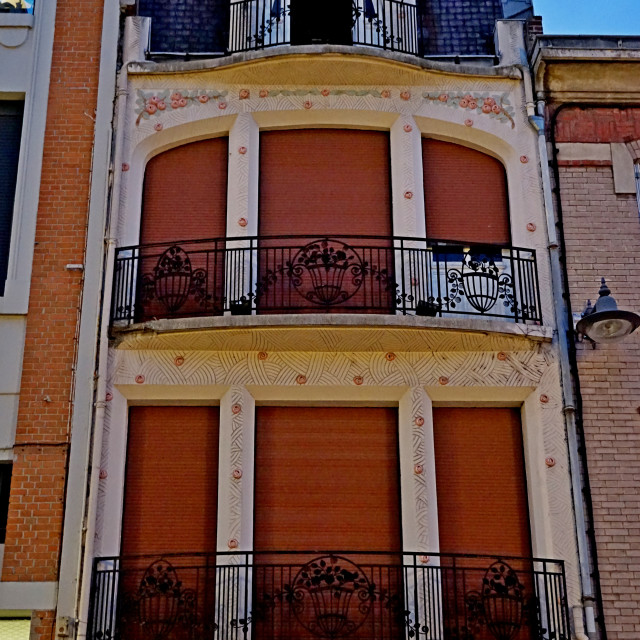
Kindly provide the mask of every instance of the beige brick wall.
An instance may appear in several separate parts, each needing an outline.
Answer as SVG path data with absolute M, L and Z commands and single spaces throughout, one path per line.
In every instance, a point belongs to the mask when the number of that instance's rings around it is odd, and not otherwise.
M 587 341 L 578 345 L 578 362 L 584 409 L 584 423 L 607 633 L 610 640 L 640 639 L 640 330 L 622 342 L 611 345 L 598 345 L 595 351 Z M 615 195 L 611 166 L 560 166 L 561 193 L 565 224 L 568 272 L 573 310 L 581 312 L 588 297 L 595 303 L 601 275 L 606 277 L 620 308 L 640 312 L 640 221 L 635 195 Z

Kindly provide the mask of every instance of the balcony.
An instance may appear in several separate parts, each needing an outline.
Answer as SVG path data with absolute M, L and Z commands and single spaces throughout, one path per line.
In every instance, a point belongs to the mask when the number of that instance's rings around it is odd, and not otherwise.
M 123 326 L 157 319 L 231 315 L 333 313 L 410 315 L 437 317 L 480 316 L 514 322 L 541 324 L 541 309 L 535 250 L 514 247 L 452 244 L 405 237 L 353 236 L 316 237 L 300 236 L 224 238 L 122 247 L 116 252 L 111 318 L 113 326 Z
M 422 37 L 422 9 L 411 0 L 326 0 L 320 5 L 302 0 L 219 0 L 198 7 L 186 0 L 180 0 L 171 9 L 152 0 L 143 0 L 138 7 L 139 15 L 152 17 L 150 57 L 180 55 L 214 57 L 284 45 L 363 45 L 393 52 L 423 56 Z
M 403 0 L 329 0 L 324 3 L 322 12 L 311 3 L 305 3 L 298 0 L 274 0 L 270 3 L 264 0 L 241 0 L 231 2 L 230 29 L 230 53 L 261 49 L 284 44 L 321 44 L 366 45 L 401 53 L 419 55 L 421 49 L 418 27 L 419 22 L 418 9 L 413 3 Z
M 562 561 L 468 555 L 362 552 L 288 552 L 246 553 L 242 552 L 97 559 L 94 567 L 87 638 L 91 640 L 147 639 L 152 640 L 210 639 L 307 640 L 313 638 L 375 640 L 398 640 L 403 637 L 427 640 L 564 640 L 570 639 L 564 567 Z

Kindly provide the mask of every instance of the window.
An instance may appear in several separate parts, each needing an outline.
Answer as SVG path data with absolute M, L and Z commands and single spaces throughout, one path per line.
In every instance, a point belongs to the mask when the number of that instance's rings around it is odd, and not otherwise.
M 7 274 L 13 213 L 18 165 L 23 114 L 23 103 L 16 101 L 0 101 L 0 139 L 2 143 L 0 150 L 0 296 L 4 294 L 5 283 Z
M 0 13 L 26 13 L 33 14 L 33 2 L 25 0 L 0 0 Z
M 9 505 L 10 488 L 12 471 L 12 464 L 0 464 L 0 544 L 4 544 L 6 537 L 7 520 Z
M 0 637 L 4 640 L 29 640 L 30 635 L 31 619 L 16 618 L 0 618 Z

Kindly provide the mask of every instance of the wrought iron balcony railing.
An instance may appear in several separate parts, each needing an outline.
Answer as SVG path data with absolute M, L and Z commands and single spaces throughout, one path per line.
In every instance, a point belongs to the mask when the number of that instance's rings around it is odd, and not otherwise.
M 231 5 L 229 49 L 231 53 L 265 48 L 285 44 L 310 44 L 321 43 L 351 45 L 366 45 L 403 53 L 419 55 L 418 9 L 413 2 L 406 0 L 329 0 L 320 5 L 298 0 L 232 0 Z
M 219 2 L 206 25 L 199 19 L 171 25 L 160 11 L 151 26 L 152 46 L 151 56 L 173 54 L 211 56 L 218 56 L 284 45 L 332 44 L 339 45 L 364 45 L 406 54 L 422 55 L 422 12 L 413 0 L 325 0 L 321 3 L 313 3 L 306 0 L 232 0 L 227 4 Z
M 406 237 L 346 236 L 334 237 L 281 236 L 273 237 L 226 238 L 124 247 L 117 250 L 112 305 L 112 323 L 127 324 L 155 319 L 221 315 L 228 313 L 239 315 L 286 313 L 355 313 L 414 314 L 433 317 L 453 314 L 478 315 L 520 322 L 541 323 L 541 310 L 535 251 L 516 247 L 446 244 Z
M 199 640 L 210 639 L 299 640 L 348 638 L 362 640 L 570 640 L 564 567 L 561 561 L 530 558 L 516 558 L 464 555 L 364 552 L 294 552 L 228 553 L 97 559 L 94 567 L 87 640 Z

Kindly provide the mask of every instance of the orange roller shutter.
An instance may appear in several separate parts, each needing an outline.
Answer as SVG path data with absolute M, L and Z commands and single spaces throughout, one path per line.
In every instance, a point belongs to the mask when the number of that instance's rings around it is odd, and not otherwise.
M 427 237 L 433 239 L 480 243 L 508 244 L 510 240 L 510 231 L 506 176 L 503 165 L 493 157 L 461 145 L 426 138 L 422 140 L 423 155 L 424 187 Z
M 122 533 L 122 555 L 207 552 L 214 553 L 216 548 L 219 409 L 212 407 L 133 407 L 130 411 L 128 438 L 125 494 Z

